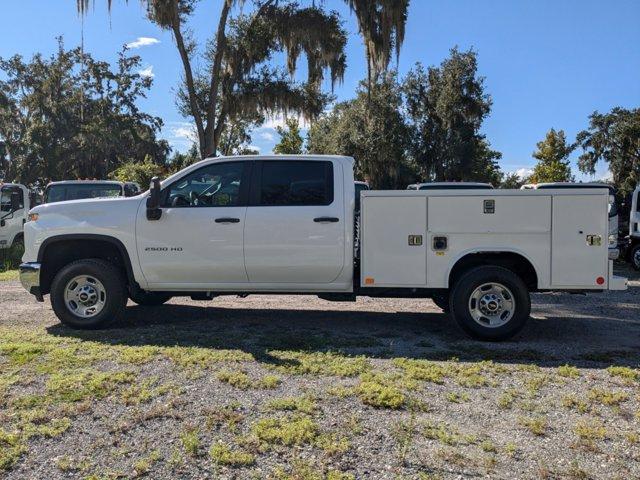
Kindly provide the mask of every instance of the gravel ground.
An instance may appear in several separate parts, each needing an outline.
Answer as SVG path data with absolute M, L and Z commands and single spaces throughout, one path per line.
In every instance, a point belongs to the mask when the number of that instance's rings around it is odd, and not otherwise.
M 275 478 L 279 479 L 514 478 L 640 478 L 640 278 L 632 271 L 619 272 L 632 278 L 629 291 L 579 296 L 553 294 L 533 295 L 532 319 L 515 340 L 493 345 L 469 340 L 430 300 L 359 300 L 354 303 L 329 303 L 310 296 L 275 296 L 223 297 L 206 303 L 176 298 L 163 307 L 147 308 L 129 305 L 126 321 L 106 331 L 80 332 L 61 327 L 47 303 L 37 303 L 14 281 L 0 282 L 0 478 Z

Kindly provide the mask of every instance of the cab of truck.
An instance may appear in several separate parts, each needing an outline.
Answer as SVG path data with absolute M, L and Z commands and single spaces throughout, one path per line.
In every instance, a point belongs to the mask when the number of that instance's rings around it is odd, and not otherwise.
M 92 198 L 123 197 L 129 197 L 137 195 L 142 192 L 139 185 L 133 182 L 125 182 L 102 180 L 70 180 L 68 181 L 59 181 L 49 183 L 45 189 L 44 194 L 44 203 L 52 203 L 64 201 Z
M 0 183 L 0 249 L 9 248 L 15 244 L 22 242 L 23 236 L 23 226 L 26 221 L 28 211 L 30 207 L 30 201 L 29 190 L 24 185 L 12 183 Z

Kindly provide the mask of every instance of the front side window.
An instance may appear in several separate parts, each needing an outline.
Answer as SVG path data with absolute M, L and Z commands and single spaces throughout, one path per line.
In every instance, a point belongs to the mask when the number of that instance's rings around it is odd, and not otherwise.
M 313 206 L 328 205 L 333 202 L 333 167 L 332 162 L 316 161 L 265 161 L 262 165 L 262 173 L 259 188 L 259 195 L 258 204 L 264 206 Z
M 217 207 L 236 206 L 240 205 L 240 195 L 243 172 L 245 162 L 228 162 L 224 163 L 215 163 L 199 169 L 174 183 L 169 187 L 166 198 L 166 206 L 175 207 Z
M 6 187 L 2 189 L 0 195 L 0 211 L 5 212 L 12 212 L 11 203 L 11 198 L 12 194 L 17 193 L 20 199 L 19 204 L 19 208 L 24 208 L 24 196 L 21 188 L 16 187 Z

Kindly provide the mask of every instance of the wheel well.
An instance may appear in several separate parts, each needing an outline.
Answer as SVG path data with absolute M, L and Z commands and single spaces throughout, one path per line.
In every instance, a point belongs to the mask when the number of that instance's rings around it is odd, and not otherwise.
M 55 276 L 63 267 L 76 260 L 92 258 L 102 259 L 111 263 L 121 270 L 124 278 L 131 282 L 132 278 L 131 266 L 129 258 L 124 247 L 115 240 L 88 238 L 64 238 L 44 243 L 39 253 L 38 258 L 42 266 L 40 277 L 40 286 L 43 294 L 49 293 L 52 281 Z
M 531 262 L 522 255 L 512 252 L 476 252 L 465 256 L 458 260 L 452 269 L 449 275 L 449 285 L 451 288 L 461 276 L 463 274 L 470 269 L 479 266 L 500 266 L 510 270 L 519 276 L 525 283 L 529 290 L 536 290 L 538 286 L 538 281 L 537 274 Z

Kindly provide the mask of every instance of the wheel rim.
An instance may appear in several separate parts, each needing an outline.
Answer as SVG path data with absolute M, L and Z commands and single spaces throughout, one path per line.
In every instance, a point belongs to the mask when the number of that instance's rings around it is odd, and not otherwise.
M 81 318 L 91 318 L 99 314 L 103 309 L 107 300 L 106 290 L 101 282 L 93 276 L 85 275 L 81 275 L 75 277 L 68 282 L 65 288 L 64 298 L 67 309 L 73 314 Z
M 513 294 L 507 287 L 499 283 L 493 282 L 489 282 L 481 285 L 474 290 L 469 300 L 469 312 L 476 323 L 484 327 L 493 328 L 497 328 L 506 324 L 514 315 L 516 304 Z

